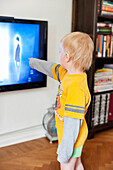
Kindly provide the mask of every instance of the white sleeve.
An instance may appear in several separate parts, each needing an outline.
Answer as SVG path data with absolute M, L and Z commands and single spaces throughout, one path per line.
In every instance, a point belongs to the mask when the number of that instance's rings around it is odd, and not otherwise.
M 31 68 L 36 69 L 38 71 L 44 73 L 42 74 L 46 74 L 46 75 L 51 77 L 52 78 L 53 78 L 52 69 L 52 68 L 55 63 L 47 61 L 34 58 L 30 58 L 30 62 L 29 63 Z
M 64 123 L 63 138 L 61 142 L 59 151 L 57 159 L 60 163 L 67 163 L 71 156 L 72 156 L 74 145 L 77 139 L 81 125 L 82 125 L 82 121 L 84 120 L 80 119 L 79 119 L 67 117 L 65 115 L 64 119 Z

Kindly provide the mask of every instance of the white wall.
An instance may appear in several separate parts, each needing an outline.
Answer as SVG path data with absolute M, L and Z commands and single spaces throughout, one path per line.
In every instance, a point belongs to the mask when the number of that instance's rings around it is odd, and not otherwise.
M 40 135 L 36 134 L 31 138 L 31 132 L 33 135 L 33 129 L 36 133 L 37 126 L 39 131 L 43 128 L 41 127 L 43 115 L 47 112 L 47 108 L 51 106 L 55 101 L 56 92 L 58 83 L 50 78 L 48 78 L 47 87 L 45 88 L 34 89 L 17 91 L 0 93 L 0 146 L 3 146 L 27 140 L 45 135 L 43 131 L 39 132 Z M 63 36 L 71 31 L 71 26 L 72 4 L 72 0 L 0 0 L 0 16 L 12 16 L 16 18 L 36 19 L 41 20 L 48 20 L 48 61 L 54 61 L 59 62 L 59 44 L 60 40 Z M 20 132 L 24 128 L 24 140 L 22 137 Z M 29 137 L 25 137 L 27 133 Z M 28 131 L 30 128 L 30 134 Z M 19 138 L 18 134 L 20 134 L 20 138 Z M 14 137 L 11 139 L 12 135 Z M 17 138 L 18 135 L 18 139 Z

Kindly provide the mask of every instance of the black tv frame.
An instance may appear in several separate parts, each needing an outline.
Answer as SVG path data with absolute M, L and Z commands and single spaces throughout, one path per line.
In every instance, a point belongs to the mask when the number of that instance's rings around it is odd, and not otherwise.
M 43 52 L 44 60 L 47 60 L 47 40 L 48 36 L 47 38 L 48 32 L 48 21 L 35 20 L 23 19 L 19 19 L 12 17 L 0 16 L 0 22 L 18 23 L 33 24 L 39 24 L 40 26 L 40 31 L 39 35 L 40 33 L 39 42 L 39 57 L 41 54 L 41 42 L 42 44 L 41 38 L 45 39 L 44 40 L 44 48 Z M 43 76 L 43 82 L 33 82 L 20 84 L 4 85 L 0 86 L 0 92 L 5 92 L 9 91 L 22 90 L 28 89 L 37 88 L 47 87 L 47 77 L 44 73 Z M 42 35 L 42 31 L 44 31 L 44 35 Z M 44 37 L 41 37 L 42 36 Z

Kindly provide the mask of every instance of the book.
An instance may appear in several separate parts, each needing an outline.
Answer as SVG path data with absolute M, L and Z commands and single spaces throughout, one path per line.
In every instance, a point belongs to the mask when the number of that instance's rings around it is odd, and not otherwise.
M 109 85 L 104 85 L 94 86 L 94 89 L 95 93 L 107 91 L 113 90 L 113 84 L 107 84 Z
M 109 40 L 109 35 L 107 35 L 107 48 L 106 46 L 107 53 L 107 57 L 109 57 L 109 45 L 110 47 Z
M 100 4 L 101 8 L 100 6 L 100 15 L 111 16 L 113 16 L 113 2 L 109 1 L 106 1 L 102 0 L 102 2 Z
M 111 36 L 111 46 L 110 53 L 110 57 L 113 57 L 113 36 Z
M 104 123 L 107 123 L 108 121 L 108 115 L 109 103 L 110 97 L 110 93 L 106 94 L 106 96 L 105 107 L 104 105 L 105 109 L 104 120 Z
M 101 97 L 102 95 L 101 103 L 100 116 L 100 124 L 104 124 L 105 122 L 104 123 L 106 113 L 105 112 L 106 97 L 106 94 L 102 94 Z
M 113 16 L 113 12 L 106 11 L 102 11 L 101 14 L 102 15 L 109 16 Z
M 109 104 L 108 115 L 108 121 L 112 121 L 113 119 L 113 93 L 111 93 L 110 96 Z
M 102 12 L 103 11 L 113 12 L 113 7 L 109 6 L 111 7 L 107 6 L 104 6 L 103 4 L 102 8 Z
M 94 82 L 95 86 L 101 85 L 112 84 L 113 82 L 112 78 L 113 80 L 112 75 L 108 76 L 98 77 L 94 78 Z
M 106 63 L 102 69 L 97 69 L 97 70 L 94 75 L 94 92 L 96 93 L 100 92 L 113 90 L 113 70 L 112 68 L 108 68 L 109 65 L 106 65 Z
M 95 77 L 99 77 L 108 76 L 113 74 L 113 68 L 112 70 L 113 64 L 104 64 L 104 67 L 101 69 L 97 69 L 94 75 Z
M 101 118 L 101 114 L 102 102 L 102 95 L 99 95 L 100 99 L 99 103 L 99 107 L 98 120 L 98 126 L 100 123 Z
M 111 7 L 113 7 L 113 2 L 104 0 L 102 0 L 102 5 L 105 5 L 103 4 L 108 5 Z
M 113 32 L 113 24 L 109 23 L 97 23 L 97 31 L 96 46 L 96 57 L 112 57 L 113 51 L 113 34 L 112 36 Z
M 94 122 L 95 110 L 95 96 L 94 94 L 92 102 L 92 106 L 91 119 L 91 126 L 93 127 L 94 126 Z
M 99 116 L 99 109 L 100 99 L 100 95 L 96 95 L 95 98 L 95 102 L 94 115 L 94 126 L 98 125 L 98 124 L 99 120 L 98 122 Z
M 112 23 L 104 22 L 98 22 L 97 24 L 97 28 L 100 27 L 112 27 Z
M 110 93 L 105 93 L 107 94 L 98 94 L 93 96 L 92 107 L 91 123 L 92 128 L 93 127 L 98 125 L 103 124 L 108 122 L 108 115 L 109 105 L 110 97 Z
M 100 57 L 101 57 L 100 48 L 100 36 L 99 34 L 98 45 L 98 51 L 97 56 Z
M 100 34 L 112 34 L 112 27 L 106 27 L 108 26 L 102 27 L 98 26 L 97 29 L 97 33 Z
M 99 35 L 97 35 L 96 42 L 96 53 L 98 50 L 99 40 L 98 42 L 99 38 Z
M 113 64 L 104 64 L 104 68 L 103 66 L 104 70 L 107 69 L 109 70 L 110 73 L 110 70 L 112 74 L 113 70 Z
M 109 35 L 109 58 L 111 55 L 111 35 Z
M 103 35 L 100 35 L 100 50 L 98 56 L 101 57 L 102 57 L 102 45 Z
M 106 57 L 106 36 L 104 36 L 104 40 L 103 47 L 103 57 Z
M 102 57 L 103 57 L 104 45 L 104 35 L 102 35 Z

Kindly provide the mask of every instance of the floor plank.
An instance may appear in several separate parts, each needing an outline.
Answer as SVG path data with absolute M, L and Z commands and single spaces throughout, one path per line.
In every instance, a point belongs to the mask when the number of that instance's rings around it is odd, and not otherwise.
M 56 152 L 57 148 L 57 142 L 53 142 L 51 145 L 47 138 L 41 138 L 39 139 L 38 139 L 22 143 L 5 147 L 1 148 L 0 151 L 0 170 L 58 170 L 60 169 L 59 164 L 56 160 L 57 160 L 57 156 Z M 90 140 L 87 140 L 83 148 L 82 159 L 82 160 L 85 170 L 113 170 L 113 129 L 111 129 L 106 131 L 100 132 L 96 134 L 94 139 Z

